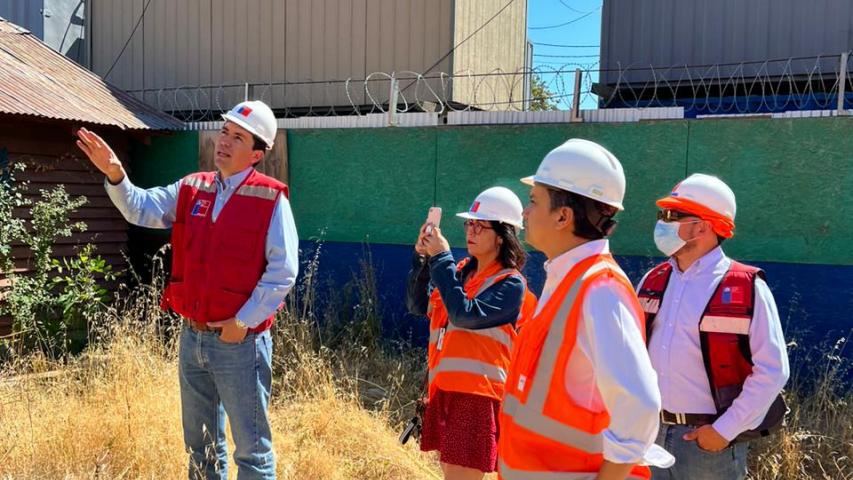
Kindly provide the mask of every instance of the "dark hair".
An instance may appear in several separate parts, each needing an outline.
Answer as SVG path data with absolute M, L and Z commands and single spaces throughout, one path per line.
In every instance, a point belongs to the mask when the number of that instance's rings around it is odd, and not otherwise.
M 517 235 L 517 228 L 511 225 L 505 223 L 494 221 L 489 221 L 498 237 L 502 239 L 498 256 L 498 259 L 505 268 L 513 268 L 520 271 L 523 267 L 526 261 L 526 253 Z
M 595 240 L 604 238 L 611 234 L 617 223 L 612 219 L 618 211 L 616 208 L 584 196 L 571 192 L 545 186 L 549 194 L 551 211 L 564 207 L 571 208 L 574 217 L 573 234 L 584 239 Z
M 252 151 L 262 151 L 265 156 L 267 149 L 267 143 L 259 138 L 259 137 L 253 134 L 252 136 L 253 140 L 253 144 Z M 253 166 L 259 164 L 263 159 L 263 155 L 260 161 L 254 162 Z
M 526 261 L 527 254 L 518 238 L 516 227 L 511 225 L 496 221 L 489 221 L 490 225 L 494 230 L 497 236 L 503 240 L 499 248 L 497 260 L 504 268 L 512 268 L 521 271 Z M 472 256 L 471 259 L 463 269 L 461 277 L 465 278 L 477 268 L 477 259 Z

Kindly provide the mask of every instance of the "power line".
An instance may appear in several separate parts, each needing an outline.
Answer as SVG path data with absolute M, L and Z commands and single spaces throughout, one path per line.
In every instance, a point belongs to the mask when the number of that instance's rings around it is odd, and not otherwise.
M 509 0 L 503 7 L 482 25 L 464 39 L 454 46 L 444 55 L 425 71 L 421 75 L 425 75 L 438 65 L 449 56 L 459 47 L 479 32 L 488 25 L 512 4 L 516 0 Z M 402 93 L 417 82 L 412 82 L 399 92 Z
M 581 16 L 564 23 L 556 25 L 544 26 L 533 27 L 529 27 L 529 30 L 539 30 L 560 28 L 574 23 L 583 19 L 597 12 L 601 7 L 596 9 Z
M 557 47 L 562 48 L 599 48 L 601 45 L 577 45 L 555 44 L 539 42 L 532 42 L 534 45 L 539 46 Z
M 534 54 L 533 57 L 556 58 L 595 58 L 600 56 L 598 54 L 584 55 L 561 55 L 539 54 Z
M 116 58 L 111 66 L 103 78 L 106 80 L 118 62 L 128 46 L 134 35 L 137 29 L 142 21 L 147 10 L 152 0 L 147 0 L 146 4 L 145 4 L 141 14 L 123 47 Z
M 584 14 L 589 13 L 577 9 L 569 5 L 563 0 L 559 0 L 559 1 L 563 6 L 572 11 L 579 14 Z

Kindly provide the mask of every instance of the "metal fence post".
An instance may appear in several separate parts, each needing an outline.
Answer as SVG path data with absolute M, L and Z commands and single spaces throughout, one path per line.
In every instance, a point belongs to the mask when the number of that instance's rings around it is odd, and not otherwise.
M 839 81 L 837 105 L 837 113 L 840 115 L 844 113 L 845 107 L 845 95 L 847 76 L 848 52 L 845 52 L 840 55 L 839 72 Z
M 570 122 L 583 122 L 580 113 L 580 94 L 582 78 L 582 72 L 580 68 L 577 68 L 575 72 L 575 77 L 573 89 L 573 94 L 572 107 L 570 117 Z
M 389 95 L 388 122 L 388 126 L 397 126 L 397 104 L 398 100 L 399 90 L 398 82 L 395 76 L 392 75 L 391 79 L 391 83 Z

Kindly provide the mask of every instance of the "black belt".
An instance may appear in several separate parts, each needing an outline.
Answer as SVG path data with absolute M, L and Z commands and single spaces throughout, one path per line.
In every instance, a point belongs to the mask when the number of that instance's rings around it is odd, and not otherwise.
M 222 328 L 220 327 L 210 327 L 205 323 L 197 322 L 191 319 L 187 318 L 183 318 L 184 322 L 193 330 L 197 332 L 221 332 Z
M 711 424 L 717 419 L 718 415 L 704 414 L 671 413 L 663 409 L 660 414 L 660 419 L 662 424 L 677 425 L 700 426 Z

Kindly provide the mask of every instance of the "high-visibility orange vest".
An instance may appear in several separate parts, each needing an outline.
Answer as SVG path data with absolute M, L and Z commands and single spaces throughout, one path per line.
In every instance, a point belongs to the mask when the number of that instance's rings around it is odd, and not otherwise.
M 428 350 L 428 394 L 431 399 L 437 390 L 475 394 L 499 400 L 503 397 L 508 366 L 513 345 L 516 335 L 516 327 L 511 324 L 476 330 L 460 328 L 449 322 L 447 311 L 438 291 L 434 288 L 430 298 L 427 315 L 430 319 L 430 338 Z M 524 281 L 523 275 L 516 269 L 503 269 L 499 262 L 493 262 L 490 266 L 472 275 L 463 285 L 468 298 L 472 299 L 492 286 L 512 275 L 519 277 Z M 523 323 L 523 314 L 531 315 L 536 307 L 536 298 L 526 287 L 525 281 L 525 295 L 517 324 Z M 461 270 L 468 262 L 468 257 L 457 264 L 457 270 Z
M 499 460 L 498 470 L 500 478 L 506 480 L 573 480 L 594 478 L 603 463 L 603 432 L 611 422 L 608 411 L 594 412 L 577 405 L 566 391 L 565 380 L 566 369 L 576 342 L 583 302 L 589 287 L 595 280 L 606 279 L 617 288 L 624 288 L 627 298 L 633 298 L 633 308 L 638 319 L 643 320 L 642 310 L 634 295 L 632 286 L 610 254 L 589 257 L 580 262 L 567 274 L 538 315 L 528 322 L 521 331 L 514 350 L 500 417 Z M 628 478 L 647 479 L 652 475 L 647 467 L 635 466 Z

